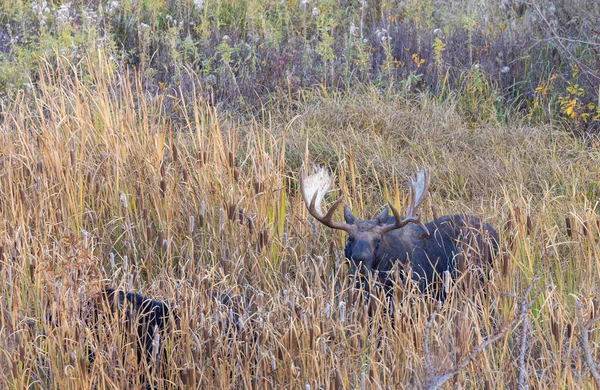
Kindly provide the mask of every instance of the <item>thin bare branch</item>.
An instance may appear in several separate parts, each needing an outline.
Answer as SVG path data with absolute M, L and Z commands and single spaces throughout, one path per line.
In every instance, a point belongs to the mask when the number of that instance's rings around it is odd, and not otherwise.
M 584 351 L 585 361 L 596 384 L 596 387 L 600 389 L 600 376 L 589 345 L 589 334 L 591 327 L 596 320 L 600 319 L 597 317 L 587 321 L 583 320 L 582 310 L 580 301 L 576 299 L 576 311 L 579 323 L 581 329 L 580 334 L 580 338 L 582 345 Z
M 519 369 L 519 373 L 518 390 L 525 390 L 529 388 L 528 384 L 526 383 L 527 375 L 526 361 L 527 341 L 527 337 L 529 329 L 529 320 L 527 316 L 527 306 L 522 303 L 521 306 L 521 311 L 520 315 L 523 319 L 521 339 L 520 345 L 519 362 L 518 371 Z
M 437 313 L 437 307 L 431 315 L 428 320 L 424 331 L 424 339 L 423 344 L 426 363 L 426 367 L 427 377 L 431 377 L 435 375 L 435 369 L 432 362 L 431 357 L 429 346 L 429 334 L 434 320 Z
M 560 37 L 556 30 L 547 19 L 540 8 L 536 1 L 532 0 L 531 3 L 535 9 L 538 15 L 544 22 L 551 32 L 555 41 L 558 45 L 565 53 L 569 58 L 570 60 L 574 62 L 578 65 L 580 69 L 584 69 L 586 71 L 585 74 L 597 80 L 600 80 L 600 76 L 597 75 L 594 70 L 589 67 L 585 64 L 578 60 L 571 52 L 562 42 L 564 39 Z

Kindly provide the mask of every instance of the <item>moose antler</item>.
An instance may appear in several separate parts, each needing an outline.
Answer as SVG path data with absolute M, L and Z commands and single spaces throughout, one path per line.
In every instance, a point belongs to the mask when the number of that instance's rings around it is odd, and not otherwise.
M 327 212 L 325 215 L 322 214 L 320 206 L 326 193 L 329 189 L 332 182 L 332 178 L 328 171 L 323 167 L 317 165 L 312 168 L 311 174 L 307 176 L 304 168 L 302 169 L 300 177 L 300 187 L 304 201 L 311 215 L 323 224 L 331 228 L 343 230 L 348 232 L 353 228 L 349 224 L 338 222 L 331 220 L 336 209 L 342 201 L 342 197 L 339 198 Z
M 408 207 L 406 216 L 403 219 L 396 208 L 390 203 L 389 204 L 395 218 L 395 222 L 382 227 L 381 232 L 385 233 L 402 227 L 409 223 L 417 223 L 430 237 L 430 234 L 426 226 L 420 221 L 420 217 L 417 215 L 417 211 L 428 191 L 430 180 L 430 172 L 422 167 L 416 175 L 411 177 L 408 184 L 410 197 L 409 207 Z

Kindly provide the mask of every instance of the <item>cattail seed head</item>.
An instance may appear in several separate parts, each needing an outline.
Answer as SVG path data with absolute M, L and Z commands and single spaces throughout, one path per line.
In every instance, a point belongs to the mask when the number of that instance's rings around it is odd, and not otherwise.
M 127 195 L 123 192 L 121 190 L 120 195 L 120 201 L 124 208 L 126 209 L 128 208 L 128 204 Z
M 160 184 L 160 191 L 162 196 L 164 197 L 166 193 L 166 183 L 165 179 L 161 179 Z
M 179 158 L 178 154 L 178 150 L 175 144 L 173 142 L 172 147 L 172 157 L 174 162 L 177 162 Z
M 194 231 L 194 222 L 195 218 L 194 215 L 190 215 L 189 220 L 188 230 L 189 234 L 192 234 Z

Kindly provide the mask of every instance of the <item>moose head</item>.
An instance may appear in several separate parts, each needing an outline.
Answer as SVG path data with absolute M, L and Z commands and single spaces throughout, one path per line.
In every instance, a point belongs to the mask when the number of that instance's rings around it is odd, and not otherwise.
M 362 220 L 356 218 L 348 207 L 344 206 L 344 222 L 333 221 L 334 212 L 342 201 L 341 196 L 326 213 L 321 212 L 320 205 L 332 182 L 332 178 L 328 171 L 322 167 L 316 166 L 309 175 L 303 170 L 300 176 L 300 185 L 303 198 L 310 214 L 321 223 L 331 228 L 343 230 L 349 234 L 345 249 L 345 256 L 349 260 L 353 272 L 359 271 L 362 276 L 373 276 L 375 272 L 381 281 L 387 281 L 387 276 L 396 262 L 412 267 L 412 279 L 418 282 L 423 289 L 446 271 L 455 272 L 459 259 L 482 260 L 491 261 L 492 252 L 496 250 L 498 238 L 494 228 L 472 216 L 464 215 L 444 216 L 425 224 L 419 219 L 418 210 L 429 188 L 430 172 L 423 168 L 409 180 L 408 185 L 410 197 L 406 215 L 402 217 L 394 205 L 385 206 L 382 212 L 372 219 Z M 388 216 L 391 208 L 392 216 Z

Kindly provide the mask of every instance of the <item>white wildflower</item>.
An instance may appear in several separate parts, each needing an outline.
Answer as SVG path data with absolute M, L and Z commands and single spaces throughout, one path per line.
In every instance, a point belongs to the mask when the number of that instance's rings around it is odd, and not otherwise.
M 509 66 L 505 66 L 501 68 L 500 71 L 503 74 L 505 74 L 509 72 L 510 71 L 510 67 Z
M 434 35 L 438 35 L 438 36 L 442 34 L 442 30 L 438 28 L 436 28 L 433 32 Z
M 66 24 L 68 23 L 70 18 L 69 17 L 71 4 L 72 3 L 69 2 L 61 4 L 57 12 L 57 20 L 59 24 Z
M 353 23 L 351 23 L 350 26 L 349 31 L 351 36 L 356 36 L 357 34 L 358 29 L 356 25 Z
M 230 39 L 228 35 L 223 35 L 222 39 L 225 41 L 228 41 Z
M 108 3 L 107 6 L 106 12 L 109 14 L 113 14 L 118 8 L 120 4 L 119 5 L 119 1 L 115 0 Z
M 318 16 L 320 12 L 318 8 L 316 7 L 314 7 L 312 11 L 312 13 L 314 16 Z

